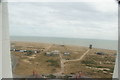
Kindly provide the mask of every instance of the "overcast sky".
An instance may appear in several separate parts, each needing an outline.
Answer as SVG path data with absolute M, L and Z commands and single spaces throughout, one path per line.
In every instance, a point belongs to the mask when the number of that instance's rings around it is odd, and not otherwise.
M 116 40 L 118 36 L 118 30 L 117 17 L 118 19 L 117 13 L 118 15 L 117 3 L 113 0 L 109 0 L 109 2 L 99 2 L 101 3 L 95 2 L 61 2 L 57 3 L 52 2 L 48 3 L 44 2 L 45 3 L 38 2 L 40 3 L 9 3 L 9 12 L 10 30 L 10 35 L 13 36 L 39 36 L 58 37 L 68 37 L 77 38 L 104 39 Z

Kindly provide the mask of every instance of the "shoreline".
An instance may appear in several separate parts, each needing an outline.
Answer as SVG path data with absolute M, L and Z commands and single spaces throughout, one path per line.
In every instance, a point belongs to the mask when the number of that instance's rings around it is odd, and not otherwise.
M 48 44 L 59 45 L 63 45 L 76 47 L 81 47 L 88 48 L 89 46 L 90 45 L 86 46 L 75 45 L 69 44 L 61 44 L 57 43 L 59 44 L 55 43 L 44 42 L 40 42 L 28 41 L 10 41 L 11 43 L 18 42 L 29 43 L 33 43 L 44 44 Z M 94 46 L 93 44 L 93 48 L 97 49 L 110 50 L 118 51 L 118 49 L 113 49 L 101 48 L 94 47 Z
M 118 40 L 107 40 L 93 39 L 85 39 L 81 38 L 83 39 L 79 38 L 62 38 L 48 37 L 29 37 L 25 36 L 27 37 L 11 37 L 11 41 L 18 41 L 29 42 L 33 42 L 48 43 L 57 44 L 72 45 L 83 46 L 87 47 L 91 44 L 94 46 L 92 47 L 99 48 L 100 48 L 112 50 L 118 50 L 117 44 L 118 46 Z

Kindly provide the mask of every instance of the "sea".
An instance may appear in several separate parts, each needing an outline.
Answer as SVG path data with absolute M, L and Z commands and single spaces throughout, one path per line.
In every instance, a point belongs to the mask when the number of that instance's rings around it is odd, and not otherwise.
M 58 37 L 60 38 L 56 37 L 37 37 L 33 36 L 35 37 L 29 36 L 11 36 L 10 39 L 12 41 L 18 41 L 33 42 L 48 43 L 58 44 L 63 45 L 72 45 L 83 46 L 87 47 L 91 44 L 92 44 L 94 48 L 108 49 L 113 50 L 118 50 L 118 40 L 108 40 L 94 39 L 89 39 L 75 38 L 62 38 Z

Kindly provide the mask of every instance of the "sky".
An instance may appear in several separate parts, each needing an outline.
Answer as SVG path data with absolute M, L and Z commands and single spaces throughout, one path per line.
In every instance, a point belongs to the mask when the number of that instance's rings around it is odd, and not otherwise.
M 12 36 L 34 36 L 53 37 L 58 37 L 77 38 L 81 38 L 98 39 L 117 40 L 118 38 L 118 14 L 117 3 L 113 0 L 109 0 L 109 2 L 36 2 L 18 2 L 20 3 L 15 2 L 11 2 L 8 4 L 9 16 L 10 34 Z

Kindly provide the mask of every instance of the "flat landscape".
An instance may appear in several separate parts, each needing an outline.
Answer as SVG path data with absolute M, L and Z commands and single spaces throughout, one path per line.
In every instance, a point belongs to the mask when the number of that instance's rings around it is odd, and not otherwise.
M 13 68 L 13 74 L 20 75 L 33 75 L 33 73 L 35 73 L 41 76 L 42 75 L 49 75 L 51 74 L 58 77 L 61 76 L 66 76 L 72 75 L 72 77 L 74 77 L 79 74 L 82 76 L 85 76 L 93 78 L 111 78 L 113 73 L 115 63 L 115 59 L 117 51 L 115 50 L 111 50 L 94 48 L 94 45 L 92 49 L 89 49 L 89 44 L 88 47 L 79 46 L 67 45 L 52 44 L 46 43 L 28 42 L 22 42 L 12 41 L 11 44 L 11 55 L 13 55 L 17 58 L 17 62 L 12 64 Z

